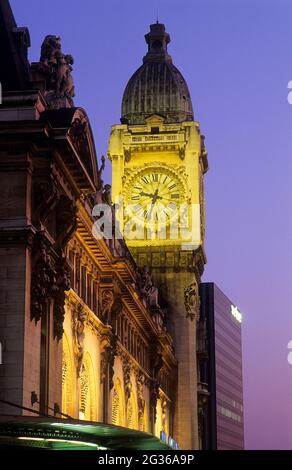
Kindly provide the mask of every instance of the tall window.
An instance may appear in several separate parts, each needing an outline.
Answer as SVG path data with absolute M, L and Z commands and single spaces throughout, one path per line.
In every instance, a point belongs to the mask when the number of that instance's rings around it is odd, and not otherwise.
M 96 421 L 97 417 L 97 411 L 96 388 L 96 378 L 94 372 L 92 362 L 89 353 L 86 353 L 84 357 L 84 362 L 81 369 L 80 378 L 80 384 L 79 407 L 79 419 L 84 419 L 90 421 Z

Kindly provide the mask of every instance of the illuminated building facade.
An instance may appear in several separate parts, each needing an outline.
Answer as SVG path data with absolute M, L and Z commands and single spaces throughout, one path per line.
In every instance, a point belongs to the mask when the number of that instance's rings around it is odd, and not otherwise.
M 0 108 L 0 270 L 0 339 L 3 349 L 0 382 L 0 414 L 32 415 L 30 409 L 46 415 L 112 424 L 148 432 L 167 440 L 172 437 L 185 450 L 199 448 L 196 326 L 199 318 L 199 285 L 205 262 L 204 246 L 204 202 L 203 177 L 208 168 L 207 155 L 198 122 L 194 121 L 192 105 L 186 82 L 173 64 L 166 48 L 170 40 L 162 24 L 154 24 L 146 38 L 149 49 L 142 66 L 129 82 L 123 98 L 121 124 L 112 127 L 108 152 L 113 168 L 113 189 L 102 181 L 104 158 L 98 167 L 91 125 L 85 111 L 74 106 L 73 57 L 63 52 L 59 36 L 48 35 L 44 38 L 39 62 L 30 64 L 27 55 L 30 39 L 28 30 L 17 26 L 8 0 L 0 0 L 0 77 L 4 100 Z M 195 239 L 133 241 L 117 237 L 116 227 L 123 229 L 124 218 L 116 220 L 112 200 L 121 195 L 131 200 L 140 194 L 133 193 L 134 186 L 150 179 L 155 183 L 165 182 L 164 192 L 187 206 L 187 215 L 197 221 Z M 101 203 L 106 209 L 106 221 L 113 223 L 110 239 L 98 238 L 93 228 L 98 221 L 93 209 Z M 163 199 L 156 186 L 152 203 Z M 12 408 L 12 404 L 27 408 Z
M 243 317 L 238 309 L 214 283 L 201 283 L 200 288 L 201 303 L 200 326 L 205 332 L 202 338 L 207 338 L 207 342 L 201 341 L 199 345 L 200 382 L 205 390 L 205 400 L 200 412 L 200 421 L 202 442 L 201 447 L 207 449 L 236 450 L 244 448 L 243 386 L 242 373 L 241 321 Z
M 181 73 L 174 65 L 168 51 L 170 37 L 162 23 L 150 24 L 150 32 L 145 35 L 148 50 L 142 64 L 129 80 L 123 95 L 121 123 L 112 127 L 109 143 L 108 156 L 112 163 L 113 201 L 120 205 L 120 225 L 124 231 L 126 242 L 138 266 L 148 266 L 156 283 L 161 288 L 161 300 L 167 307 L 167 324 L 173 338 L 178 365 L 177 397 L 174 413 L 174 437 L 185 450 L 199 447 L 198 422 L 198 394 L 196 351 L 196 328 L 199 315 L 199 296 L 198 287 L 206 260 L 204 249 L 205 223 L 204 198 L 204 175 L 208 168 L 207 154 L 199 124 L 194 118 L 192 103 L 187 84 Z M 173 220 L 178 221 L 179 229 L 176 234 L 172 224 Z M 185 219 L 188 219 L 191 235 L 185 230 Z M 183 207 L 185 217 L 179 212 Z M 131 208 L 136 215 L 132 216 Z
M 47 36 L 42 44 L 40 62 L 29 64 L 26 52 L 31 42 L 27 28 L 18 28 L 8 1 L 0 0 L 0 79 L 3 90 L 3 103 L 0 107 L 0 139 L 1 191 L 0 254 L 1 263 L 0 290 L 1 318 L 0 333 L 3 350 L 0 383 L 1 399 L 46 414 L 108 423 L 168 436 L 173 436 L 172 417 L 175 397 L 177 360 L 174 354 L 173 341 L 165 322 L 166 310 L 151 302 L 151 296 L 159 297 L 158 291 L 146 269 L 138 269 L 123 240 L 113 237 L 109 240 L 94 238 L 92 228 L 95 221 L 91 209 L 101 202 L 109 208 L 109 218 L 113 218 L 109 186 L 101 182 L 103 163 L 99 169 L 89 120 L 84 110 L 73 105 L 74 85 L 72 75 L 72 56 L 63 53 L 59 37 Z M 1 414 L 31 414 L 1 402 Z

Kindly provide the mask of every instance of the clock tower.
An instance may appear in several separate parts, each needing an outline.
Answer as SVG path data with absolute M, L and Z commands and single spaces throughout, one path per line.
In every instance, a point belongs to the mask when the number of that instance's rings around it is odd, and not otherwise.
M 112 161 L 112 198 L 119 208 L 118 214 L 121 231 L 138 265 L 149 267 L 160 292 L 159 304 L 167 306 L 168 316 L 167 321 L 174 340 L 176 354 L 178 361 L 176 400 L 172 435 L 182 449 L 199 449 L 198 399 L 201 389 L 197 367 L 197 326 L 200 305 L 198 287 L 206 260 L 204 250 L 205 217 L 204 204 L 204 174 L 208 168 L 207 154 L 199 124 L 194 119 L 192 104 L 187 84 L 179 70 L 175 67 L 168 52 L 169 35 L 165 30 L 165 25 L 157 23 L 150 26 L 150 31 L 145 37 L 148 49 L 141 66 L 130 79 L 123 94 L 121 124 L 112 126 L 107 157 Z

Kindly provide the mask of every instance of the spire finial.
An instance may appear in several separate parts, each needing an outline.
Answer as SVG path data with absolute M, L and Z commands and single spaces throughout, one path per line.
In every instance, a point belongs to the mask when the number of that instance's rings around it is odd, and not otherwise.
M 150 26 L 150 32 L 145 35 L 145 39 L 148 46 L 148 52 L 143 59 L 144 62 L 148 60 L 160 60 L 158 61 L 164 60 L 171 61 L 171 58 L 167 50 L 167 46 L 170 41 L 170 36 L 165 30 L 165 24 L 159 23 L 158 16 L 157 18 L 157 22 L 151 25 Z

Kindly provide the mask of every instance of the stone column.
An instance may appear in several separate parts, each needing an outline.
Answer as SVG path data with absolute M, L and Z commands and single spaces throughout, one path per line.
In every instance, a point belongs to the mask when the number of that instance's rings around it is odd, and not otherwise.
M 178 374 L 177 393 L 174 414 L 174 438 L 179 444 L 181 449 L 187 450 L 198 449 L 198 422 L 197 399 L 197 368 L 196 345 L 196 318 L 189 313 L 186 309 L 185 302 L 185 292 L 188 287 L 196 283 L 195 275 L 191 272 L 174 272 L 158 273 L 156 272 L 153 276 L 157 283 L 164 283 L 165 290 L 168 308 L 168 327 L 174 339 L 175 354 L 178 361 Z

